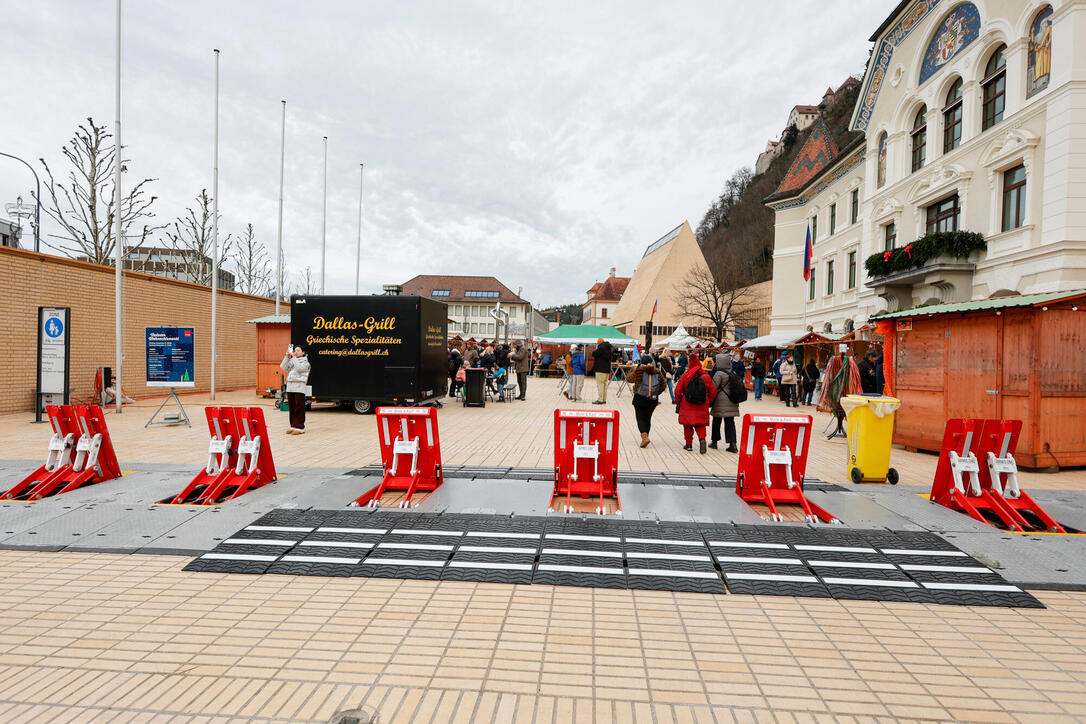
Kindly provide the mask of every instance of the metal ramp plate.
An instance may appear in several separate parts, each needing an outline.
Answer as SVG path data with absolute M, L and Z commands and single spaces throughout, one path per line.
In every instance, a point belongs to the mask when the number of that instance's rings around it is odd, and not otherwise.
M 624 515 L 630 518 L 639 518 L 642 512 L 649 513 L 663 521 L 689 521 L 696 516 L 719 523 L 738 523 L 757 524 L 766 522 L 731 490 L 718 488 L 678 487 L 673 483 L 649 485 L 619 483 L 618 490 Z
M 486 509 L 497 515 L 541 515 L 545 513 L 552 485 L 549 479 L 545 481 L 509 480 L 449 478 L 445 483 L 424 499 L 416 508 L 419 512 L 435 512 L 443 510 L 448 514 L 456 514 L 474 510 Z
M 873 498 L 856 493 L 844 491 L 827 491 L 805 485 L 804 490 L 807 498 L 813 503 L 822 507 L 831 512 L 844 524 L 853 528 L 886 528 L 896 530 L 924 530 L 923 527 L 898 514 L 891 511 L 879 504 L 880 498 Z
M 588 517 L 487 516 L 352 509 L 348 510 L 276 510 L 264 514 L 191 563 L 185 570 L 310 575 L 433 579 L 717 593 L 734 593 L 997 606 L 1041 606 L 1036 599 L 942 537 L 923 531 L 792 526 L 661 523 Z

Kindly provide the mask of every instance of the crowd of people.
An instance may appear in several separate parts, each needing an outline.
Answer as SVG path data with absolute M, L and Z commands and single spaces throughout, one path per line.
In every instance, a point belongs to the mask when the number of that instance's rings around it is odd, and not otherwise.
M 816 406 L 815 395 L 822 373 L 813 356 L 798 365 L 793 351 L 782 351 L 769 367 L 760 359 L 752 360 L 748 369 L 739 353 L 722 348 L 720 352 L 687 350 L 635 353 L 636 360 L 600 337 L 591 353 L 579 344 L 571 345 L 568 352 L 556 359 L 551 352 L 535 353 L 520 341 L 510 347 L 500 344 L 478 347 L 470 340 L 463 354 L 453 346 L 449 352 L 450 397 L 463 387 L 465 368 L 482 367 L 493 392 L 502 400 L 508 374 L 516 373 L 519 400 L 525 399 L 526 383 L 534 363 L 546 370 L 553 364 L 565 374 L 563 394 L 569 401 L 583 401 L 585 377 L 591 374 L 596 384 L 596 398 L 591 404 L 606 404 L 608 387 L 615 374 L 616 364 L 633 392 L 634 413 L 643 448 L 649 445 L 653 416 L 666 391 L 684 433 L 684 450 L 693 451 L 695 436 L 701 455 L 725 442 L 727 452 L 738 452 L 736 420 L 741 403 L 749 399 L 745 381 L 749 371 L 754 400 L 761 400 L 766 391 L 766 378 L 774 377 L 780 401 L 788 407 Z M 864 393 L 881 391 L 882 362 L 877 351 L 869 350 L 858 364 Z
M 532 363 L 532 353 L 524 342 L 518 340 L 509 345 L 499 343 L 485 345 L 481 348 L 473 341 L 469 340 L 463 353 L 457 346 L 450 346 L 447 355 L 447 368 L 450 380 L 448 396 L 455 397 L 463 388 L 466 377 L 466 370 L 470 368 L 480 368 L 485 371 L 487 388 L 500 400 L 504 401 L 512 379 L 512 374 L 516 376 L 517 400 L 525 400 L 527 383 Z

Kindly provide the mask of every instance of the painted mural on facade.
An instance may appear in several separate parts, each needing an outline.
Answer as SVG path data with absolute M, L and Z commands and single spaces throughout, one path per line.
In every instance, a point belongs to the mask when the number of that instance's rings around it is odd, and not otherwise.
M 1049 83 L 1051 67 L 1052 22 L 1053 10 L 1051 6 L 1047 6 L 1037 14 L 1031 26 L 1029 44 L 1027 82 L 1027 97 L 1047 88 Z
M 924 55 L 921 67 L 919 82 L 922 84 L 959 54 L 979 36 L 980 17 L 976 7 L 971 3 L 966 2 L 956 7 L 938 24 Z
M 933 9 L 939 4 L 940 0 L 917 0 L 902 17 L 900 21 L 889 30 L 878 45 L 870 61 L 871 67 L 856 115 L 852 130 L 867 130 L 871 115 L 881 87 L 886 77 L 894 48 L 904 41 L 908 36 Z

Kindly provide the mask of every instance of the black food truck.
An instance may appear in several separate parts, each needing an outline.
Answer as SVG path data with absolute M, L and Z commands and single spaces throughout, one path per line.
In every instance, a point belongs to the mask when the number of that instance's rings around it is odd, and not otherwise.
M 292 295 L 291 300 L 291 341 L 304 347 L 311 365 L 309 380 L 314 401 L 335 402 L 353 406 L 355 411 L 363 414 L 371 412 L 380 404 L 417 405 L 436 401 L 447 392 L 447 304 L 418 296 Z

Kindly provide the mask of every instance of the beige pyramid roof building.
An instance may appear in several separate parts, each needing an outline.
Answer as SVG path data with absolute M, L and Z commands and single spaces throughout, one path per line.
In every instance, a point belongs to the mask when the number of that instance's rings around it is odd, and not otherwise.
M 613 314 L 613 326 L 633 337 L 643 339 L 645 332 L 644 325 L 648 322 L 654 303 L 659 304 L 653 322 L 655 337 L 667 336 L 681 322 L 685 323 L 688 330 L 697 337 L 700 330 L 698 320 L 684 320 L 676 302 L 676 286 L 686 277 L 689 270 L 697 266 L 706 264 L 702 251 L 688 222 L 684 222 L 648 246 Z

